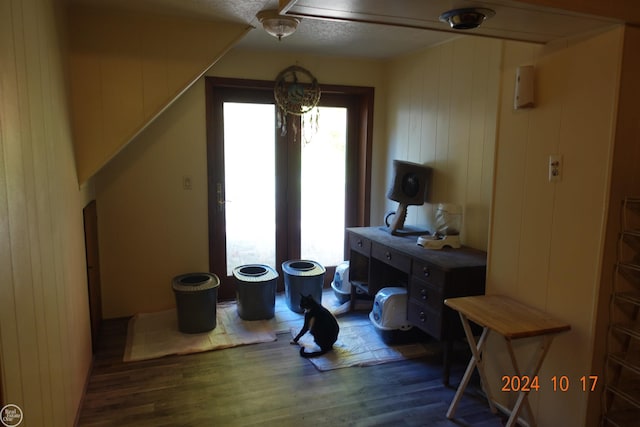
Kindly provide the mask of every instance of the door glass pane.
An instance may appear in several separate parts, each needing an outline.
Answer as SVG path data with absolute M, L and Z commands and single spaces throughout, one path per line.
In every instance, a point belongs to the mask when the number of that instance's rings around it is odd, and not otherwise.
M 234 268 L 241 265 L 255 263 L 266 264 L 275 268 L 275 133 L 274 128 L 275 106 L 266 104 L 233 103 L 225 102 L 223 111 L 224 117 L 224 128 L 225 202 L 227 275 L 231 275 Z
M 301 152 L 301 258 L 315 260 L 325 266 L 336 265 L 343 261 L 344 255 L 345 213 L 345 186 L 347 109 L 338 107 L 320 107 L 317 133 L 311 117 L 303 117 Z

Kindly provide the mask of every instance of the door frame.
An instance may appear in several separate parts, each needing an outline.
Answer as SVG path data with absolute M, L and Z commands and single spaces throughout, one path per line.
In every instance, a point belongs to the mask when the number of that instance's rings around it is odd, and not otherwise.
M 205 77 L 205 94 L 207 149 L 208 205 L 209 237 L 209 269 L 227 283 L 232 284 L 234 280 L 226 274 L 226 265 L 220 265 L 219 260 L 225 259 L 226 243 L 226 234 L 223 221 L 219 220 L 218 215 L 224 215 L 224 167 L 212 167 L 219 159 L 224 158 L 224 144 L 218 142 L 223 140 L 224 128 L 215 124 L 223 123 L 222 110 L 216 107 L 220 95 L 233 96 L 234 101 L 256 101 L 256 92 L 260 92 L 259 99 L 275 104 L 273 93 L 274 81 L 235 79 L 237 78 Z M 355 143 L 347 143 L 347 158 L 349 162 L 346 179 L 348 184 L 346 195 L 357 195 L 352 208 L 347 208 L 345 214 L 345 227 L 369 226 L 370 216 L 370 197 L 373 115 L 374 88 L 368 87 L 333 85 L 320 85 L 321 92 L 323 97 L 347 96 L 352 98 L 348 123 L 358 123 L 357 129 L 353 129 Z M 298 146 L 292 143 L 294 132 L 289 130 L 284 137 L 274 125 L 276 144 L 286 147 L 287 154 L 276 157 L 276 171 L 289 167 L 288 162 L 300 162 L 299 154 L 292 153 Z M 299 254 L 299 225 L 294 221 L 287 221 L 287 235 L 280 233 L 276 234 L 277 259 L 284 259 L 287 253 L 295 252 L 295 242 L 286 241 L 287 237 L 298 235 L 297 252 Z M 220 299 L 233 299 L 235 295 L 235 286 L 224 286 L 219 289 L 218 295 Z M 293 208 L 283 196 L 276 199 L 276 212 L 284 212 Z M 294 203 L 299 203 L 299 196 L 293 188 L 289 188 L 289 200 Z M 325 287 L 331 282 L 334 274 L 334 267 L 328 268 L 325 277 Z M 278 290 L 283 290 L 282 267 L 277 264 L 276 268 L 280 274 Z M 347 254 L 347 241 L 343 252 Z M 251 100 L 246 94 L 251 90 Z M 282 179 L 277 173 L 276 180 Z M 325 203 L 329 209 L 331 203 Z M 287 121 L 290 127 L 292 121 Z

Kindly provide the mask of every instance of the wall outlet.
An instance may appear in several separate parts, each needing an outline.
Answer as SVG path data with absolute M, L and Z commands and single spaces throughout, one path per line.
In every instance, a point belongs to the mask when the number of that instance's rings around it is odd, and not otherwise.
M 556 154 L 549 155 L 548 174 L 549 182 L 557 182 L 561 180 L 562 176 L 562 155 Z

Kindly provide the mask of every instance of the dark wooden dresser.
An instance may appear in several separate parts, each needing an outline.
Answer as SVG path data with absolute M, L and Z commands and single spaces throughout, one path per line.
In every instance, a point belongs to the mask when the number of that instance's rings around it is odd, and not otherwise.
M 359 227 L 346 229 L 349 252 L 349 277 L 352 284 L 352 309 L 355 304 L 357 288 L 373 297 L 382 288 L 392 286 L 402 286 L 408 288 L 407 318 L 409 322 L 434 338 L 445 343 L 444 350 L 445 365 L 444 380 L 448 384 L 449 362 L 449 353 L 454 339 L 465 336 L 458 314 L 443 304 L 446 298 L 474 295 L 481 295 L 485 293 L 486 252 L 468 248 L 433 250 L 423 248 L 417 245 L 417 236 L 394 236 L 379 227 Z

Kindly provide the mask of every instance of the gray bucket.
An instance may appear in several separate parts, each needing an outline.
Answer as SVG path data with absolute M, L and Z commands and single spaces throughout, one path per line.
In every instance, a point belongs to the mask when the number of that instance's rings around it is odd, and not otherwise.
M 209 331 L 216 328 L 216 318 L 217 290 L 220 284 L 219 278 L 215 274 L 209 273 L 189 273 L 174 277 L 172 281 L 172 286 L 175 296 L 178 321 L 178 329 L 184 333 L 200 333 Z
M 317 303 L 321 303 L 324 282 L 325 268 L 317 262 L 308 260 L 289 260 L 282 264 L 285 286 L 285 300 L 290 310 L 301 314 L 303 311 L 300 307 L 300 299 L 301 295 L 311 295 Z
M 239 317 L 245 320 L 264 320 L 273 318 L 275 309 L 275 298 L 278 273 L 268 265 L 252 264 L 237 267 L 232 271 L 236 281 L 236 288 L 237 310 Z

